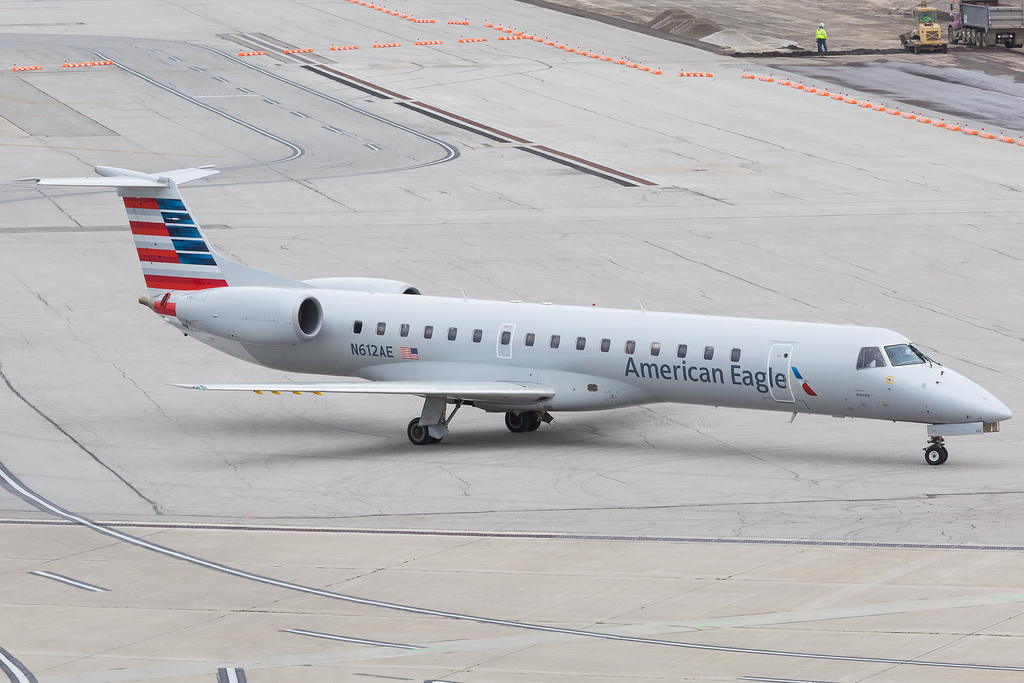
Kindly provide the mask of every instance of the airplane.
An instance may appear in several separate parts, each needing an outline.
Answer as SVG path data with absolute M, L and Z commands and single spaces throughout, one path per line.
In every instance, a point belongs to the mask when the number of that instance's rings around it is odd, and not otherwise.
M 872 419 L 928 424 L 925 461 L 939 466 L 948 460 L 945 436 L 999 432 L 999 423 L 1013 416 L 1007 406 L 974 382 L 933 360 L 905 336 L 879 327 L 714 316 L 577 306 L 425 296 L 415 286 L 396 280 L 361 277 L 327 277 L 299 281 L 229 260 L 215 250 L 185 204 L 177 186 L 219 172 L 206 167 L 147 173 L 96 165 L 97 176 L 80 178 L 23 178 L 41 185 L 115 188 L 124 202 L 148 292 L 138 300 L 174 327 L 217 350 L 258 365 L 283 371 L 360 378 L 347 381 L 174 385 L 198 390 L 416 395 L 424 399 L 420 414 L 407 424 L 407 437 L 415 445 L 436 444 L 448 434 L 453 417 L 463 405 L 504 414 L 507 429 L 516 433 L 535 431 L 557 411 L 590 411 L 663 402 L 755 409 L 789 413 Z

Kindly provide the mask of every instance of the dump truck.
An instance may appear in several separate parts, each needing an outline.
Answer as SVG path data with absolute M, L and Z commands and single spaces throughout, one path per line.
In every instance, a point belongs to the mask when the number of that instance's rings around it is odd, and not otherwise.
M 900 35 L 901 43 L 906 50 L 916 53 L 922 52 L 947 51 L 948 45 L 941 37 L 941 27 L 938 23 L 938 10 L 927 6 L 922 1 L 921 6 L 913 8 L 913 13 L 918 27 L 914 30 Z
M 950 21 L 947 33 L 950 42 L 955 44 L 961 42 L 978 46 L 993 46 L 1000 44 L 1008 48 L 1019 48 L 1024 46 L 1024 6 L 1002 4 L 995 0 L 976 0 L 972 2 L 951 2 Z

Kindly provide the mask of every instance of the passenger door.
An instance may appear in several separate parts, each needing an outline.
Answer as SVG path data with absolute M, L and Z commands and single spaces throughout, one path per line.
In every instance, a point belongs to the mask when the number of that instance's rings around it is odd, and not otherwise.
M 770 350 L 768 361 L 768 374 L 770 395 L 775 401 L 783 403 L 794 403 L 795 401 L 791 386 L 791 368 L 794 343 L 773 343 Z M 774 379 L 777 374 L 782 374 L 785 378 L 785 387 L 776 386 Z

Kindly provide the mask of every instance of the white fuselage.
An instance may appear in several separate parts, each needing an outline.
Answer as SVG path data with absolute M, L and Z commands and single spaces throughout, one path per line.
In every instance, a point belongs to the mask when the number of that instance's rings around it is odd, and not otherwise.
M 220 350 L 261 365 L 292 372 L 350 376 L 373 380 L 530 382 L 554 388 L 554 396 L 531 406 L 534 410 L 557 411 L 592 410 L 656 402 L 673 402 L 938 424 L 998 421 L 1010 417 L 1009 409 L 981 387 L 937 363 L 920 361 L 912 365 L 857 368 L 861 349 L 907 344 L 909 339 L 883 328 L 624 310 L 319 289 L 309 289 L 323 308 L 323 327 L 316 339 L 284 345 L 255 345 L 199 333 L 194 336 Z M 523 410 L 524 406 L 475 401 L 476 406 L 490 411 Z

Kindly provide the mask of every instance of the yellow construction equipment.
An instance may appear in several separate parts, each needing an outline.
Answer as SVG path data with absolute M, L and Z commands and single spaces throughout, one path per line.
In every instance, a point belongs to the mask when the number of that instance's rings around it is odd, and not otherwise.
M 914 53 L 940 51 L 944 53 L 948 51 L 948 43 L 942 39 L 941 28 L 937 21 L 938 15 L 938 9 L 926 6 L 923 1 L 920 6 L 914 8 L 913 12 L 917 23 L 917 29 L 900 35 L 901 43 L 906 50 Z

